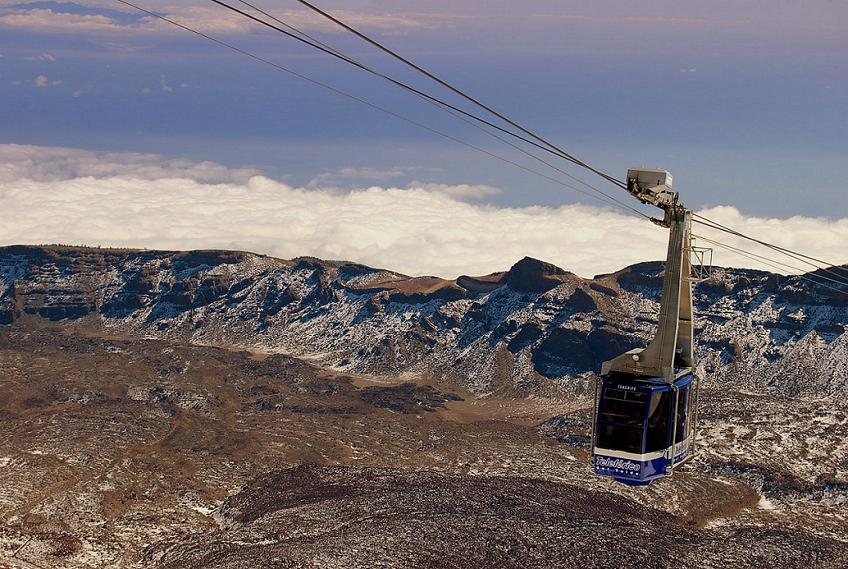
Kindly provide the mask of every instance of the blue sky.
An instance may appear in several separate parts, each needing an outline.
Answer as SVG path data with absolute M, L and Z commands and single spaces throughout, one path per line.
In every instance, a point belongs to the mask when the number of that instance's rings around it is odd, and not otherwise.
M 325 1 L 321 3 L 390 45 L 593 164 L 620 177 L 632 165 L 662 166 L 674 172 L 677 188 L 693 208 L 732 204 L 749 215 L 787 217 L 795 216 L 848 217 L 844 178 L 848 135 L 848 5 L 843 2 L 719 1 L 474 2 L 456 1 Z M 549 182 L 243 58 L 180 31 L 145 19 L 115 1 L 0 3 L 0 142 L 121 152 L 130 151 L 214 161 L 231 167 L 252 166 L 297 186 L 322 178 L 340 187 L 417 182 L 487 184 L 504 190 L 485 199 L 499 206 L 555 205 L 590 201 Z M 270 32 L 257 29 L 207 2 L 138 1 L 226 40 L 515 160 L 522 157 L 393 88 Z M 256 0 L 264 8 L 284 16 L 345 51 L 422 86 L 431 86 L 347 35 L 307 16 L 294 1 Z

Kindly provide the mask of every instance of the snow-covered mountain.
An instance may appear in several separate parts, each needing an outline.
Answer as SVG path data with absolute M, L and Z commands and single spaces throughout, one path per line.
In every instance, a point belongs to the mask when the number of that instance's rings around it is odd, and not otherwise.
M 432 277 L 412 277 L 351 263 L 304 258 L 286 261 L 248 253 L 220 251 L 173 252 L 15 246 L 0 249 L 0 324 L 48 320 L 79 327 L 95 326 L 115 334 L 176 339 L 195 343 L 297 354 L 344 371 L 374 373 L 410 373 L 455 381 L 479 393 L 501 390 L 528 393 L 551 390 L 581 391 L 604 360 L 646 342 L 654 330 L 662 277 L 661 262 L 641 263 L 611 274 L 585 279 L 542 261 L 524 257 L 507 272 L 448 280 Z M 696 286 L 697 334 L 700 373 L 711 383 L 791 394 L 848 394 L 848 294 L 801 279 L 752 270 L 715 269 L 711 277 Z

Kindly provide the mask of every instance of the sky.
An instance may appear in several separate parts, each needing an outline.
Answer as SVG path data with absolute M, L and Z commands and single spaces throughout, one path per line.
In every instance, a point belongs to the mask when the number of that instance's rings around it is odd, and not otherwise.
M 117 2 L 81 0 L 77 2 L 0 2 L 0 146 L 0 204 L 9 212 L 24 209 L 17 218 L 0 221 L 0 243 L 69 241 L 126 245 L 118 233 L 93 232 L 86 220 L 96 218 L 105 230 L 123 225 L 103 220 L 104 211 L 127 224 L 119 209 L 96 208 L 86 192 L 116 192 L 130 204 L 156 198 L 156 207 L 178 211 L 190 194 L 224 217 L 233 204 L 214 189 L 227 183 L 245 193 L 236 199 L 241 224 L 219 237 L 212 222 L 192 232 L 191 210 L 170 221 L 186 228 L 182 238 L 134 240 L 134 246 L 185 248 L 216 245 L 283 255 L 356 256 L 355 260 L 413 272 L 445 274 L 502 269 L 525 253 L 545 256 L 587 274 L 615 269 L 613 264 L 662 257 L 663 231 L 648 225 L 638 249 L 615 233 L 635 221 L 566 186 L 574 182 L 394 87 L 204 1 L 138 0 L 138 4 L 507 160 L 544 173 L 544 177 L 234 53 Z M 685 204 L 768 233 L 844 263 L 838 244 L 848 212 L 843 176 L 848 136 L 848 3 L 837 1 L 545 1 L 324 1 L 319 4 L 598 168 L 620 177 L 633 165 L 667 168 Z M 370 65 L 458 104 L 459 100 L 305 10 L 294 0 L 258 0 L 254 3 Z M 364 216 L 334 219 L 348 229 L 329 228 L 327 215 L 315 219 L 311 240 L 287 226 L 267 227 L 266 216 L 308 219 L 323 206 L 356 209 L 355 199 L 374 198 L 374 191 L 385 217 Z M 84 199 L 74 219 L 35 226 L 28 216 L 55 213 L 57 192 L 65 199 Z M 621 190 L 559 162 L 557 166 L 610 193 Z M 397 232 L 395 211 L 408 212 L 408 239 Z M 416 234 L 428 221 L 415 219 L 416 206 L 438 224 Z M 423 254 L 420 238 L 441 248 Z M 499 248 L 493 234 L 516 243 Z M 725 251 L 721 260 L 746 263 Z

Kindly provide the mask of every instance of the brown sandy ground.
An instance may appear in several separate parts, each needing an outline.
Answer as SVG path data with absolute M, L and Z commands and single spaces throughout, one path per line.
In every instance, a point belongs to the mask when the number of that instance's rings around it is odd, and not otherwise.
M 452 386 L 418 381 L 339 374 L 290 357 L 67 332 L 57 328 L 16 325 L 0 331 L 0 566 L 21 567 L 503 567 L 720 567 L 733 563 L 748 567 L 842 567 L 848 555 L 847 501 L 848 427 L 846 404 L 824 399 L 781 399 L 762 394 L 706 392 L 702 395 L 701 458 L 676 476 L 647 488 L 632 489 L 592 476 L 587 458 L 589 412 L 587 399 L 475 397 Z

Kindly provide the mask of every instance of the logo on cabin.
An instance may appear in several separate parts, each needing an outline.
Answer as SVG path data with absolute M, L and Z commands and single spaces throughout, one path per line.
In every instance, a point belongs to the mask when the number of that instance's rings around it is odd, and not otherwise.
M 639 463 L 624 459 L 618 458 L 610 458 L 596 455 L 595 462 L 596 467 L 605 469 L 620 470 L 624 470 L 630 472 L 638 472 L 642 466 Z

